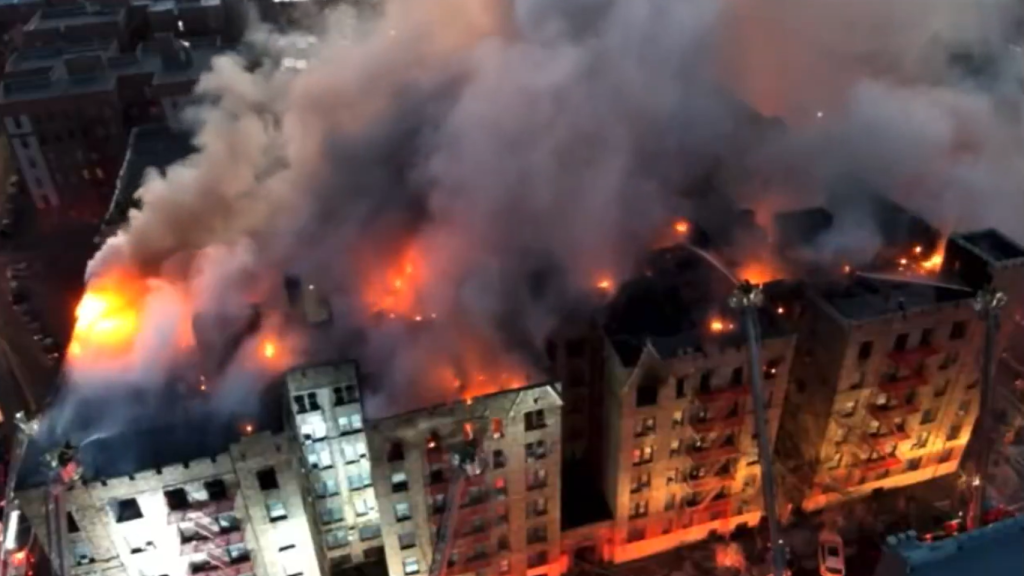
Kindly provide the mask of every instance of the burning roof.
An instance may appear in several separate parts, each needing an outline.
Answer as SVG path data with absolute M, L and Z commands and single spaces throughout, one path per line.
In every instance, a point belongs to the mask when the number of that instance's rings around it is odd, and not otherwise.
M 711 342 L 727 346 L 745 346 L 738 316 L 728 307 L 727 299 L 735 285 L 725 271 L 690 247 L 680 245 L 652 252 L 643 274 L 623 284 L 605 310 L 604 331 L 621 363 L 629 368 L 636 365 L 644 346 L 650 345 L 663 358 L 673 357 L 688 350 L 701 351 Z M 769 338 L 790 332 L 784 308 L 770 304 L 760 310 L 762 335 Z

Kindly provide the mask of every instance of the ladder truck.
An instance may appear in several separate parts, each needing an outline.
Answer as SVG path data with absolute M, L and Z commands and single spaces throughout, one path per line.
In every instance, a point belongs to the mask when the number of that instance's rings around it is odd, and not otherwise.
M 429 576 L 445 576 L 454 541 L 455 529 L 457 525 L 460 504 L 464 495 L 468 479 L 482 474 L 484 470 L 484 460 L 478 453 L 474 440 L 468 440 L 452 454 L 449 486 L 445 497 L 444 506 L 435 541 L 429 571 Z
M 62 447 L 43 456 L 43 463 L 47 468 L 49 482 L 45 508 L 47 547 L 53 573 L 57 576 L 66 576 L 69 572 L 67 541 L 67 515 L 64 500 L 64 494 L 70 485 L 81 477 L 81 470 L 76 460 L 76 448 L 69 442 Z M 29 421 L 22 412 L 14 416 L 17 429 L 7 480 L 4 488 L 5 502 L 2 528 L 3 544 L 0 548 L 0 576 L 21 576 L 26 572 L 29 562 L 28 553 L 32 540 L 19 547 L 17 539 L 21 511 L 14 495 L 17 478 L 30 440 L 38 431 L 38 420 Z

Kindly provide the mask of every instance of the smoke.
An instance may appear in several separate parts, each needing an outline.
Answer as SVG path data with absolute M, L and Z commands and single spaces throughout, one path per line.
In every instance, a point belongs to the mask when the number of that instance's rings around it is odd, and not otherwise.
M 748 148 L 734 161 L 775 186 L 736 185 L 732 191 L 740 203 L 781 205 L 817 203 L 826 184 L 840 175 L 857 173 L 947 228 L 1002 223 L 1020 207 L 1019 126 L 997 118 L 989 92 L 954 81 L 944 58 L 948 47 L 993 37 L 991 15 L 1004 9 L 1005 2 L 974 3 L 978 17 L 961 2 L 843 2 L 842 6 L 799 0 L 780 3 L 636 0 L 437 1 L 391 3 L 379 21 L 360 22 L 345 7 L 327 16 L 318 34 L 279 34 L 260 27 L 251 35 L 264 59 L 255 66 L 235 55 L 217 58 L 196 89 L 206 103 L 193 111 L 198 153 L 145 183 L 139 193 L 143 208 L 131 214 L 127 228 L 105 244 L 87 270 L 91 281 L 124 268 L 184 285 L 191 309 L 227 310 L 258 302 L 278 332 L 296 338 L 277 290 L 284 274 L 296 274 L 329 298 L 335 316 L 331 333 L 296 343 L 298 358 L 357 357 L 377 385 L 368 403 L 377 415 L 472 390 L 472 381 L 521 383 L 541 362 L 541 344 L 566 309 L 590 291 L 598 278 L 622 279 L 675 215 L 693 211 L 684 193 L 740 148 L 755 130 L 740 99 L 789 121 L 791 129 Z M 878 241 L 853 214 L 827 249 L 841 251 Z M 235 381 L 237 391 L 267 375 L 245 369 Z M 163 381 L 169 370 L 155 363 L 148 381 Z

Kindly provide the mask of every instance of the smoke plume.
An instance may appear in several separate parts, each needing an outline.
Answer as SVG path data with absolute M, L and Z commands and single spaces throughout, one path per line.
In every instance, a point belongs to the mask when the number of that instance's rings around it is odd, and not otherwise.
M 196 89 L 207 103 L 193 112 L 198 153 L 146 181 L 139 193 L 142 203 L 122 232 L 104 245 L 88 269 L 89 283 L 125 269 L 175 285 L 192 311 L 243 313 L 254 302 L 294 352 L 290 360 L 356 357 L 375 384 L 368 406 L 375 415 L 527 380 L 540 363 L 542 342 L 564 312 L 604 278 L 625 279 L 641 255 L 677 216 L 697 213 L 687 194 L 711 168 L 727 163 L 737 176 L 717 191 L 758 209 L 814 204 L 834 177 L 854 173 L 908 203 L 944 228 L 1002 223 L 1021 210 L 1018 124 L 999 119 L 991 88 L 968 83 L 953 75 L 944 58 L 952 45 L 1003 51 L 1004 43 L 988 42 L 1007 2 L 974 3 L 976 13 L 966 14 L 963 2 L 821 2 L 790 0 L 779 3 L 648 0 L 617 2 L 601 0 L 435 0 L 429 3 L 393 2 L 379 19 L 362 22 L 343 7 L 314 36 L 257 29 L 251 35 L 264 59 L 257 65 L 232 55 L 217 58 Z M 330 333 L 308 336 L 288 321 L 279 286 L 285 274 L 296 275 L 329 299 L 334 317 Z M 743 99 L 763 113 L 785 117 L 788 130 L 758 139 Z M 225 381 L 263 381 L 267 373 L 245 363 Z M 871 236 L 870 226 L 846 223 L 836 230 Z M 168 370 L 152 364 L 147 382 L 165 382 Z M 872 239 L 856 236 L 844 241 L 862 246 Z M 1002 69 L 992 76 L 1005 92 Z

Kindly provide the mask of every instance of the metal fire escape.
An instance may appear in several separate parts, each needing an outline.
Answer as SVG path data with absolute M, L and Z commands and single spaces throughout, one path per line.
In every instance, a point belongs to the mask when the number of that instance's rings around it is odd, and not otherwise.
M 479 457 L 476 442 L 470 438 L 451 455 L 451 463 L 449 485 L 445 496 L 444 507 L 439 524 L 430 565 L 429 576 L 445 576 L 454 541 L 455 529 L 458 523 L 459 509 L 466 489 L 467 481 L 472 477 L 480 475 L 483 471 L 483 459 Z

